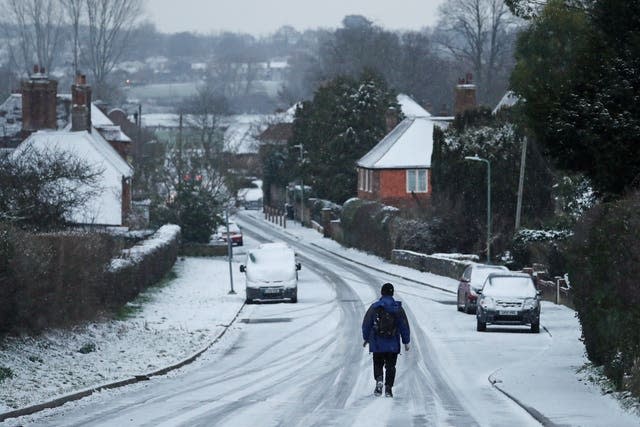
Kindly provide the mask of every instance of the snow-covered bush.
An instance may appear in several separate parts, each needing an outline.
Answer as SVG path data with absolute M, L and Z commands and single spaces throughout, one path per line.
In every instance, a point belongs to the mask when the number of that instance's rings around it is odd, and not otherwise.
M 131 248 L 123 250 L 120 257 L 113 259 L 108 267 L 107 282 L 103 297 L 110 307 L 116 307 L 127 302 L 149 286 L 160 281 L 171 269 L 178 255 L 181 235 L 179 225 L 165 225 L 149 238 Z
M 520 269 L 524 267 L 529 267 L 534 264 L 541 264 L 547 267 L 551 276 L 560 276 L 566 273 L 567 267 L 564 252 L 567 250 L 563 247 L 568 238 L 572 236 L 571 230 L 543 230 L 521 229 L 515 234 L 510 252 L 511 256 L 509 266 L 512 269 Z
M 394 243 L 391 234 L 392 225 L 395 219 L 399 214 L 399 210 L 395 209 L 386 209 L 386 206 L 376 202 L 353 198 L 344 203 L 341 219 L 343 231 L 344 243 L 353 247 L 364 249 L 382 257 L 389 258 L 394 247 Z

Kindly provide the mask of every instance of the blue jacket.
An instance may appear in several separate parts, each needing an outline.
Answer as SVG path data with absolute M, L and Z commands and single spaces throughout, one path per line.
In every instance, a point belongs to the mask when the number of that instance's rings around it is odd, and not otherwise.
M 410 341 L 410 330 L 407 318 L 401 302 L 396 300 L 391 296 L 383 295 L 380 299 L 371 305 L 365 314 L 362 325 L 362 334 L 364 341 L 369 342 L 369 351 L 374 353 L 381 352 L 387 352 L 400 353 L 400 338 L 403 344 L 408 344 Z M 377 335 L 373 328 L 376 315 L 376 309 L 381 306 L 388 312 L 393 313 L 396 317 L 397 333 L 395 337 L 386 338 Z

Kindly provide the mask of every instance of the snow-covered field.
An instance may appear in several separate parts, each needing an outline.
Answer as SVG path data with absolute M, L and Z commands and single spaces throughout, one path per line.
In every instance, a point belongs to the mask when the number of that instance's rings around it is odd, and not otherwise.
M 640 425 L 640 416 L 624 410 L 614 394 L 604 394 L 599 386 L 586 379 L 594 371 L 582 368 L 587 364 L 577 319 L 570 309 L 545 302 L 542 308 L 541 334 L 516 333 L 508 328 L 490 328 L 488 333 L 476 333 L 474 316 L 457 312 L 454 304 L 447 304 L 447 291 L 455 291 L 457 284 L 455 280 L 398 266 L 356 250 L 344 248 L 314 231 L 290 222 L 282 232 L 306 246 L 331 252 L 355 261 L 354 270 L 360 264 L 374 267 L 396 277 L 398 296 L 407 303 L 411 319 L 426 335 L 427 350 L 414 348 L 399 360 L 398 405 L 402 404 L 402 390 L 411 366 L 417 366 L 427 358 L 457 393 L 458 397 L 481 425 L 506 425 L 495 420 L 506 420 L 519 411 L 515 403 L 506 413 L 496 414 L 482 403 L 495 397 L 497 387 L 520 405 L 535 410 L 547 425 L 605 426 Z M 209 259 L 186 258 L 178 261 L 174 269 L 176 278 L 143 294 L 135 303 L 130 318 L 93 323 L 72 331 L 51 331 L 38 338 L 14 338 L 3 343 L 0 349 L 0 366 L 10 369 L 14 376 L 0 384 L 0 413 L 19 407 L 27 406 L 98 385 L 149 373 L 175 364 L 207 347 L 222 333 L 243 306 L 244 277 L 237 271 L 245 248 L 237 248 L 233 266 L 235 295 L 229 295 L 229 266 L 225 258 Z M 369 301 L 376 296 L 368 284 L 357 284 L 357 273 L 341 273 L 352 276 L 353 290 L 363 302 Z M 242 218 L 264 221 L 258 212 L 243 211 L 236 221 L 242 226 Z M 387 401 L 379 410 L 382 418 L 370 425 L 379 425 L 394 409 Z M 427 283 L 446 292 L 430 289 L 410 280 Z M 245 234 L 245 246 L 250 247 L 257 243 Z M 361 349 L 364 363 L 368 366 L 366 351 Z M 93 344 L 94 350 L 83 354 L 79 349 L 90 349 Z M 2 425 L 11 425 L 18 421 L 9 419 Z M 362 344 L 355 337 L 353 346 Z M 278 305 L 263 308 L 277 310 Z

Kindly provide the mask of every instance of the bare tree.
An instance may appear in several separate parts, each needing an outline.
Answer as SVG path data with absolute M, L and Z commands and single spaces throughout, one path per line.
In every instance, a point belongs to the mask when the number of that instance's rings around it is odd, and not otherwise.
M 89 164 L 72 153 L 52 150 L 40 151 L 29 147 L 15 151 L 11 155 L 0 158 L 0 221 L 6 221 L 28 227 L 42 230 L 62 227 L 66 222 L 66 217 L 75 209 L 84 205 L 102 191 L 100 180 L 104 171 Z
M 509 34 L 515 27 L 516 19 L 510 12 L 504 0 L 447 0 L 439 9 L 440 19 L 438 23 L 435 40 L 443 46 L 458 60 L 471 67 L 480 90 L 485 97 L 492 90 L 494 77 L 499 66 L 508 52 L 513 39 Z
M 252 36 L 240 34 L 224 33 L 217 44 L 215 54 L 215 60 L 209 67 L 209 79 L 215 83 L 215 89 L 229 98 L 235 98 L 239 96 L 246 96 L 251 93 L 259 71 L 259 64 L 264 55 L 255 45 L 255 41 Z
M 50 71 L 61 51 L 64 43 L 65 20 L 60 0 L 4 0 L 0 3 L 0 7 L 6 14 L 2 23 L 7 39 L 14 42 L 8 42 L 9 53 L 16 65 L 25 72 L 29 72 L 33 64 L 37 64 Z
M 59 0 L 61 1 L 71 26 L 73 42 L 73 59 L 74 75 L 78 74 L 79 62 L 78 64 L 79 56 L 79 33 L 82 17 L 82 10 L 83 0 Z
M 107 95 L 107 78 L 119 61 L 129 43 L 130 38 L 134 25 L 141 15 L 142 9 L 142 0 L 84 0 L 88 27 L 88 44 L 87 49 L 88 65 L 92 73 L 96 96 L 101 97 Z

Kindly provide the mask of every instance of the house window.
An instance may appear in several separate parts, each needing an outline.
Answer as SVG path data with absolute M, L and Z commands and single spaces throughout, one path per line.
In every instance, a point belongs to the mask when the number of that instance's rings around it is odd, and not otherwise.
M 365 191 L 372 192 L 373 184 L 373 171 L 371 170 L 366 170 L 365 173 L 366 178 L 365 181 L 366 185 L 365 186 Z
M 359 176 L 358 178 L 359 190 L 370 192 L 372 191 L 373 181 L 373 171 L 366 169 L 359 169 Z
M 407 183 L 407 193 L 425 193 L 428 191 L 427 178 L 427 169 L 413 169 L 406 171 Z

